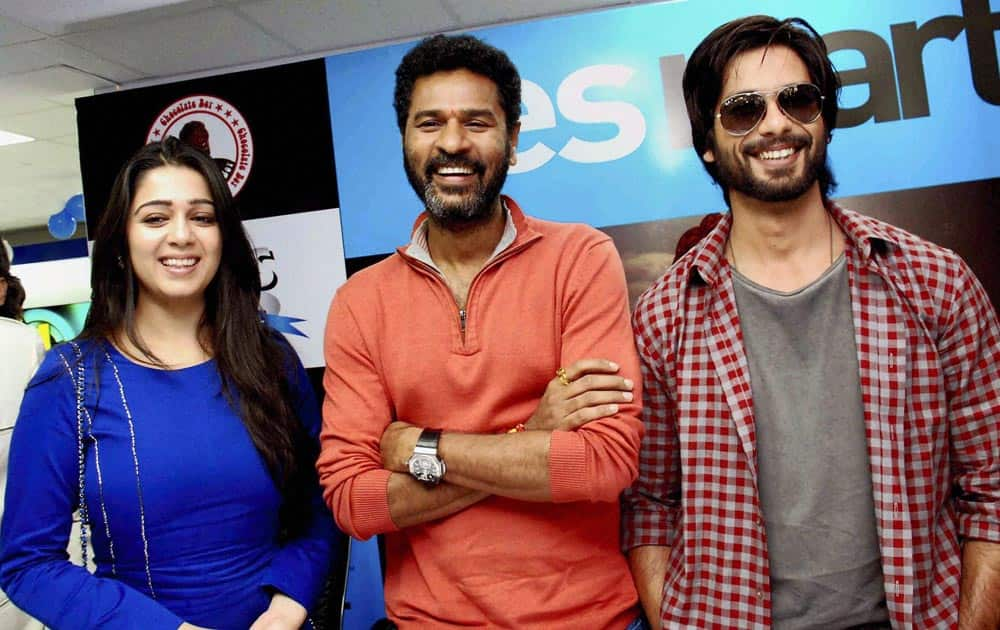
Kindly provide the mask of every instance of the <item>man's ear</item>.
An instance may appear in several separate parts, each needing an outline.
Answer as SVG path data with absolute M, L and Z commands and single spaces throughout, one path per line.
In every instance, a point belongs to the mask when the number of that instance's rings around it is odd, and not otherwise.
M 517 149 L 521 124 L 519 120 L 514 126 L 510 134 L 510 154 L 508 157 L 509 164 L 512 166 L 517 163 Z

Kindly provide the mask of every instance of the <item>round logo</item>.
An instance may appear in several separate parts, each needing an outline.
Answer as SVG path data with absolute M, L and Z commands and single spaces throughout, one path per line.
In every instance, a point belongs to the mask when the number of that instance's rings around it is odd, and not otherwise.
M 251 133 L 241 113 L 227 101 L 210 95 L 192 95 L 180 99 L 169 105 L 155 118 L 147 136 L 147 142 L 159 141 L 168 136 L 174 136 L 201 150 L 213 159 L 225 178 L 234 197 L 244 186 L 251 170 L 253 158 L 253 142 Z

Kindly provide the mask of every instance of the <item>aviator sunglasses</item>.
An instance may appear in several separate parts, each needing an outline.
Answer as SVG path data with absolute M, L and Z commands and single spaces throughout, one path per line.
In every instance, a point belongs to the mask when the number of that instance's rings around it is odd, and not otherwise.
M 723 101 L 716 115 L 725 131 L 734 136 L 743 136 L 751 132 L 765 116 L 767 105 L 766 97 L 775 93 L 778 107 L 788 117 L 803 124 L 810 124 L 821 115 L 824 98 L 818 86 L 808 83 L 798 83 L 767 91 L 751 91 L 734 94 Z

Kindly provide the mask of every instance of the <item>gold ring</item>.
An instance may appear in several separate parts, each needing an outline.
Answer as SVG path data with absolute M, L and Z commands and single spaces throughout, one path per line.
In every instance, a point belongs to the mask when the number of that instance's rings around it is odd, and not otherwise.
M 556 376 L 562 385 L 566 386 L 570 385 L 571 382 L 567 375 L 565 368 L 559 368 L 556 372 Z

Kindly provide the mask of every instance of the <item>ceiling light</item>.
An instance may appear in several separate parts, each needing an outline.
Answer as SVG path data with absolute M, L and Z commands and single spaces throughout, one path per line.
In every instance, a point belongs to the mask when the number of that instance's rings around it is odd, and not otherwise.
M 35 141 L 35 138 L 6 131 L 0 129 L 0 146 L 10 145 L 30 142 Z

